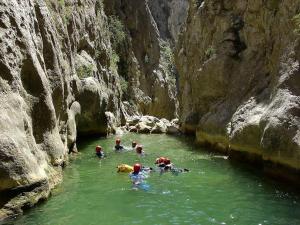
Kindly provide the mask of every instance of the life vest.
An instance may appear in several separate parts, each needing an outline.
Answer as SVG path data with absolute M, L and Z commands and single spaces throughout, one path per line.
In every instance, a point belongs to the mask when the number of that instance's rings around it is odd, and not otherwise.
M 118 165 L 117 168 L 118 169 L 117 172 L 121 172 L 128 173 L 133 172 L 133 167 L 126 164 L 120 164 L 122 165 Z

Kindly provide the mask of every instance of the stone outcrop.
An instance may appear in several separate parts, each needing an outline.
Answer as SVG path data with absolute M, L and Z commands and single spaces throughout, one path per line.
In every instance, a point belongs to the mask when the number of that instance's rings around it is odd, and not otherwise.
M 146 116 L 136 116 L 127 118 L 126 124 L 125 127 L 129 132 L 134 132 L 146 134 L 152 133 L 155 134 L 160 134 L 164 133 L 171 134 L 180 134 L 178 119 L 174 119 L 170 121 L 164 118 L 160 119 L 156 117 L 152 116 L 144 115 Z
M 109 71 L 111 46 L 108 34 L 102 31 L 108 24 L 100 1 L 63 1 L 5 0 L 0 3 L 0 117 L 0 189 L 1 193 L 9 191 L 12 198 L 1 204 L 0 218 L 21 212 L 24 207 L 31 205 L 48 196 L 52 187 L 61 180 L 61 168 L 68 158 L 68 153 L 76 150 L 77 133 L 86 134 L 96 133 L 103 134 L 107 132 L 108 120 L 105 112 L 110 111 L 116 114 L 115 125 L 120 124 L 119 96 L 120 90 L 114 81 L 118 79 L 118 74 Z
M 273 165 L 284 166 L 293 170 L 284 174 L 286 178 L 292 173 L 299 174 L 295 176 L 299 182 L 300 156 L 300 142 L 299 131 L 300 125 L 299 114 L 300 94 L 299 71 L 300 51 L 297 17 L 300 5 L 299 1 L 264 1 L 260 0 L 250 1 L 239 0 L 235 1 L 212 0 L 202 1 L 191 0 L 186 27 L 177 46 L 176 62 L 180 75 L 179 85 L 180 117 L 182 124 L 182 130 L 187 133 L 196 133 L 197 141 L 203 144 L 210 144 L 231 154 L 239 152 L 249 153 L 264 162 L 264 168 L 268 170 L 269 161 Z

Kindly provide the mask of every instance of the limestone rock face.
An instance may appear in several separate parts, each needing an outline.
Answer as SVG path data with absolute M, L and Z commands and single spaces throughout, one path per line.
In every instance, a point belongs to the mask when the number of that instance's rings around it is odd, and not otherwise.
M 182 28 L 185 24 L 187 16 L 189 4 L 189 0 L 149 0 L 148 2 L 151 13 L 157 25 L 161 38 L 166 39 L 171 39 L 174 44 L 177 40 L 180 32 Z
M 125 101 L 131 100 L 136 103 L 137 108 L 140 113 L 146 115 L 153 115 L 159 117 L 164 117 L 171 119 L 177 117 L 178 102 L 177 101 L 176 78 L 170 69 L 171 65 L 164 56 L 166 55 L 161 40 L 160 32 L 149 8 L 148 1 L 144 0 L 139 1 L 131 0 L 126 1 L 110 0 L 104 0 L 106 14 L 114 21 L 119 20 L 123 27 L 124 33 L 126 33 L 126 38 L 116 46 L 115 51 L 119 54 L 118 72 L 127 84 L 126 95 L 122 95 Z
M 111 44 L 107 29 L 107 21 L 101 1 L 74 1 L 68 0 L 62 1 L 46 0 L 3 0 L 0 4 L 0 192 L 15 188 L 19 190 L 39 190 L 34 198 L 33 204 L 49 195 L 51 189 L 61 178 L 61 172 L 60 167 L 64 165 L 70 151 L 76 151 L 76 145 L 77 133 L 84 134 L 106 134 L 111 123 L 105 113 L 108 111 L 114 113 L 114 122 L 116 127 L 120 122 L 121 117 L 120 104 L 120 88 L 116 82 L 118 75 L 110 70 L 110 64 Z M 16 211 L 21 212 L 22 203 L 30 202 L 31 194 L 25 195 L 20 200 L 16 191 L 16 198 L 6 204 L 0 212 L 0 217 L 8 216 Z
M 0 212 L 0 218 L 21 211 L 22 206 L 27 202 L 31 205 L 48 196 L 52 187 L 61 180 L 61 169 L 68 159 L 68 153 L 77 151 L 76 142 L 79 135 L 104 135 L 125 132 L 117 127 L 125 124 L 129 117 L 149 114 L 172 119 L 176 117 L 178 105 L 175 77 L 171 72 L 170 51 L 162 44 L 159 31 L 150 11 L 147 0 L 138 1 L 94 0 L 66 0 L 62 1 L 50 0 L 2 0 L 0 5 L 0 192 L 15 189 L 16 197 L 6 204 Z M 117 44 L 112 29 L 119 33 L 122 41 Z M 31 191 L 35 193 L 35 201 L 31 201 Z M 20 196 L 24 190 L 28 191 L 28 195 Z M 116 16 L 121 22 L 121 29 L 116 20 Z
M 299 78 L 300 72 L 299 67 L 300 53 L 299 36 L 296 32 L 299 28 L 295 20 L 300 5 L 299 1 L 264 1 L 260 0 L 250 1 L 239 0 L 235 1 L 210 0 L 204 1 L 197 1 L 191 0 L 186 27 L 177 46 L 176 61 L 180 76 L 179 86 L 180 92 L 180 119 L 183 131 L 196 133 L 197 139 L 201 143 L 221 144 L 226 151 L 234 150 L 253 153 L 261 157 L 265 161 L 271 161 L 295 169 L 300 169 L 299 120 L 300 88 Z

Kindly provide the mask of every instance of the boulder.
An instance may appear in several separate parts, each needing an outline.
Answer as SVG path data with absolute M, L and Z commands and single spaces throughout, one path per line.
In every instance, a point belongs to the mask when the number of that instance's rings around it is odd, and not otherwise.
M 160 121 L 159 122 L 158 121 L 152 129 L 151 128 L 151 133 L 166 133 L 167 129 L 167 126 L 164 122 Z
M 138 133 L 150 133 L 150 132 L 152 129 L 152 127 L 147 125 L 147 124 L 143 122 L 139 122 L 136 126 Z
M 127 120 L 127 124 L 130 126 L 134 126 L 140 121 L 141 117 L 139 116 L 132 116 L 134 117 L 129 117 Z
M 167 127 L 166 133 L 169 134 L 179 134 L 180 132 L 179 127 L 175 125 L 171 124 L 172 125 L 168 126 Z

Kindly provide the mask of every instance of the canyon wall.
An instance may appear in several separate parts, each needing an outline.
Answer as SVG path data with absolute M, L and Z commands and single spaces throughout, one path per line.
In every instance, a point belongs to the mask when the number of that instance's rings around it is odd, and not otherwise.
M 0 149 L 0 191 L 1 195 L 0 208 L 0 218 L 20 213 L 27 208 L 48 197 L 52 188 L 61 181 L 61 168 L 67 164 L 69 152 L 77 152 L 76 142 L 78 135 L 106 135 L 114 132 L 116 127 L 124 123 L 127 117 L 134 114 L 150 114 L 171 119 L 176 116 L 178 104 L 176 98 L 175 79 L 169 69 L 168 55 L 163 53 L 164 46 L 160 41 L 160 35 L 146 1 L 115 1 L 89 0 L 3 0 L 0 4 Z M 116 32 L 122 40 L 115 40 Z
M 233 157 L 239 153 L 249 160 L 262 161 L 266 171 L 272 171 L 275 176 L 293 179 L 299 182 L 300 156 L 300 110 L 300 78 L 299 62 L 300 58 L 299 31 L 299 22 L 300 2 L 289 0 L 253 0 L 249 1 L 239 0 L 235 1 L 217 0 L 190 0 L 190 5 L 187 22 L 184 31 L 180 37 L 176 52 L 176 64 L 180 75 L 179 86 L 180 118 L 183 132 L 195 134 L 198 143 L 211 146 L 222 151 L 226 151 Z

